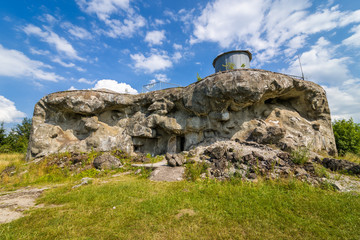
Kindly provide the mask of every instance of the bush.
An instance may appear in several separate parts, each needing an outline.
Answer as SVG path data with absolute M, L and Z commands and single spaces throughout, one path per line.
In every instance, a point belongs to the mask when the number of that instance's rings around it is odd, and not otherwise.
M 344 119 L 333 122 L 333 130 L 335 138 L 336 145 L 339 155 L 343 156 L 347 153 L 352 153 L 356 154 L 360 153 L 360 124 L 356 123 L 354 123 L 352 118 L 351 117 L 348 121 Z

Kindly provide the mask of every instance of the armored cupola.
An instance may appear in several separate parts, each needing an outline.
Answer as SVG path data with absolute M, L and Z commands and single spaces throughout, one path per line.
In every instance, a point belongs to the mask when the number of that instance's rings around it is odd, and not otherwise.
M 215 72 L 224 71 L 233 69 L 250 68 L 250 62 L 252 58 L 252 54 L 247 50 L 235 50 L 227 52 L 218 55 L 213 61 L 213 67 L 215 68 Z

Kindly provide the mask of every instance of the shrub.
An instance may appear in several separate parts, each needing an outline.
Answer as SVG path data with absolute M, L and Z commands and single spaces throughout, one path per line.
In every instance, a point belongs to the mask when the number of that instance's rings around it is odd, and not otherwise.
M 341 119 L 343 120 L 336 120 L 333 124 L 332 122 L 335 139 L 336 145 L 339 155 L 343 156 L 348 152 L 356 154 L 360 153 L 360 124 L 356 123 L 354 123 L 352 118 L 348 119 L 350 120 Z

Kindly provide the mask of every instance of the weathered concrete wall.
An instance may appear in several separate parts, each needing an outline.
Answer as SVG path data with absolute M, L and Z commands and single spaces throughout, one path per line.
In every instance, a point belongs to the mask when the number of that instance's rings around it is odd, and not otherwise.
M 286 150 L 302 146 L 309 146 L 315 151 L 325 151 L 331 154 L 336 154 L 336 147 L 331 125 L 330 113 L 325 92 L 320 86 L 314 83 L 293 78 L 285 75 L 262 70 L 243 69 L 213 74 L 200 81 L 183 88 L 173 88 L 136 95 L 120 94 L 109 91 L 93 91 L 89 90 L 58 92 L 44 97 L 35 106 L 32 129 L 27 158 L 31 159 L 53 153 L 65 151 L 87 151 L 93 150 L 104 151 L 119 148 L 129 153 L 138 151 L 146 153 L 161 154 L 168 152 L 179 152 L 200 145 L 206 145 L 220 140 L 237 139 L 275 145 Z

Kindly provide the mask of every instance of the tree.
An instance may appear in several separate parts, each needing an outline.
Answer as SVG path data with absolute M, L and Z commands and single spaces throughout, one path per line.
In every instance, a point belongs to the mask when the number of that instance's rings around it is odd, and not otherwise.
M 0 147 L 5 143 L 6 135 L 6 131 L 4 127 L 4 123 L 1 123 L 0 126 Z
M 5 133 L 5 129 L 3 128 L 3 124 L 1 124 L 0 129 L 0 152 L 26 152 L 30 135 L 31 127 L 32 123 L 30 118 L 24 118 L 21 124 L 17 124 L 16 127 L 12 128 L 9 134 L 7 136 Z
M 350 120 L 338 120 L 333 123 L 333 128 L 335 139 L 336 144 L 339 155 L 344 155 L 348 152 L 359 154 L 360 152 L 360 124 L 356 123 L 354 123 L 352 118 L 348 119 Z

